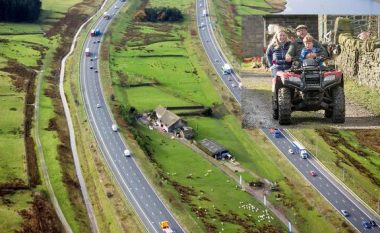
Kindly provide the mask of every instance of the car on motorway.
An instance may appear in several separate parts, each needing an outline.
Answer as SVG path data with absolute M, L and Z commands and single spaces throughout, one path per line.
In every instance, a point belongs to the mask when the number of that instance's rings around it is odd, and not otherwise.
M 90 65 L 90 69 L 93 69 L 95 67 L 91 66 Z
M 111 127 L 114 132 L 117 132 L 118 130 L 118 128 L 116 124 L 112 124 L 112 126 Z
M 99 103 L 95 106 L 98 108 L 102 107 L 101 106 Z
M 223 75 L 231 74 L 232 72 L 232 67 L 227 63 L 226 63 L 222 66 L 221 70 L 222 68 Z
M 126 149 L 125 149 L 123 154 L 124 154 L 125 157 L 130 157 L 131 155 L 131 154 L 130 150 Z
M 310 175 L 314 177 L 318 175 L 317 174 L 316 171 L 312 170 L 309 172 Z
M 342 208 L 341 213 L 346 217 L 350 216 L 349 212 L 347 210 L 343 209 Z
M 370 223 L 372 227 L 377 227 L 378 226 L 376 222 L 373 220 L 369 220 L 369 224 Z
M 290 148 L 289 147 L 288 151 L 290 154 L 294 154 L 294 151 Z
M 367 221 L 363 220 L 365 221 L 362 221 L 362 224 L 365 229 L 370 229 L 371 228 L 371 224 Z

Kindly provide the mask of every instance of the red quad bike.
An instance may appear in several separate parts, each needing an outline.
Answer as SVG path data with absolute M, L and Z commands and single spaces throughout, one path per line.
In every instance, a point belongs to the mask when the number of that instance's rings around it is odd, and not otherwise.
M 345 123 L 345 104 L 344 83 L 343 74 L 340 70 L 336 70 L 319 65 L 314 59 L 305 59 L 300 68 L 292 68 L 286 72 L 281 71 L 277 72 L 277 76 L 272 79 L 272 102 L 273 118 L 279 121 L 279 125 L 286 125 L 291 124 L 291 113 L 294 111 L 316 111 L 324 109 L 326 118 L 332 118 L 333 123 Z

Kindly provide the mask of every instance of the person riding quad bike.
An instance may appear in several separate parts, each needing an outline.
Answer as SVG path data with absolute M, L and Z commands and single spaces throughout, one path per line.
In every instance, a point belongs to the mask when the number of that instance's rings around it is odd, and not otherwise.
M 339 70 L 322 66 L 316 55 L 304 56 L 302 63 L 298 58 L 290 70 L 277 72 L 276 76 L 272 79 L 272 114 L 274 119 L 279 120 L 279 125 L 286 125 L 291 123 L 291 115 L 292 111 L 316 111 L 324 109 L 326 118 L 331 118 L 334 123 L 345 123 L 345 103 L 344 86 L 343 73 Z M 327 57 L 327 52 L 321 48 L 317 51 L 323 54 Z

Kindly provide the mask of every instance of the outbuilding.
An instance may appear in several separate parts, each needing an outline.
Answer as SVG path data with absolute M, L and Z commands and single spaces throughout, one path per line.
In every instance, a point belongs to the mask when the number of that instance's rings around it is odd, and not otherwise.
M 231 154 L 228 153 L 230 152 L 221 145 L 210 139 L 204 139 L 199 142 L 199 148 L 214 158 L 218 160 L 228 160 L 232 158 Z

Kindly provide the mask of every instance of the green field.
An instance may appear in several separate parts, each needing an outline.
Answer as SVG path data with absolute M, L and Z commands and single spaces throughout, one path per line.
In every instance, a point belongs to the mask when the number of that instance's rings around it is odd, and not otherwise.
M 206 78 L 205 74 L 193 60 L 194 53 L 186 49 L 184 43 L 179 39 L 188 36 L 183 31 L 183 25 L 169 25 L 158 24 L 158 26 L 151 24 L 138 24 L 138 26 L 134 25 L 131 30 L 135 30 L 139 32 L 137 37 L 129 38 L 126 49 L 111 49 L 111 72 L 113 79 L 113 83 L 117 86 L 115 91 L 120 92 L 119 98 L 122 98 L 123 102 L 128 99 L 130 104 L 139 110 L 143 111 L 155 108 L 159 104 L 166 106 L 176 106 L 201 105 L 210 106 L 218 101 L 216 93 L 206 91 L 212 88 L 210 81 Z M 126 82 L 129 84 L 146 83 L 156 83 L 156 85 L 147 87 L 127 87 Z M 144 44 L 144 38 L 153 34 L 161 36 L 152 43 Z M 151 33 L 156 30 L 162 33 Z M 151 98 L 151 102 L 144 101 Z M 117 34 L 115 38 L 121 38 Z M 161 32 L 166 30 L 165 35 Z M 128 75 L 120 75 L 120 73 L 126 74 Z
M 264 206 L 248 194 L 240 190 L 232 179 L 228 178 L 218 169 L 188 148 L 180 143 L 162 135 L 157 132 L 144 128 L 138 128 L 140 134 L 151 139 L 148 144 L 153 151 L 153 157 L 161 167 L 166 177 L 161 177 L 161 179 L 166 179 L 177 182 L 185 189 L 191 190 L 189 197 L 189 204 L 200 211 L 206 211 L 206 216 L 199 219 L 217 227 L 216 231 L 221 231 L 222 227 L 226 232 L 239 232 L 244 231 L 242 227 L 243 223 L 250 225 L 245 230 L 262 229 L 263 225 L 268 224 L 272 224 L 278 227 L 281 231 L 285 231 L 284 226 L 275 218 L 271 214 L 266 212 Z M 243 208 L 244 205 L 251 205 L 255 208 L 251 210 Z M 223 220 L 222 215 L 226 215 L 229 220 Z M 265 214 L 265 218 L 258 217 Z M 183 198 L 187 198 L 183 192 Z M 198 216 L 202 215 L 198 211 Z
M 24 139 L 23 135 L 24 129 L 24 112 L 25 92 L 21 91 L 23 83 L 18 90 L 12 82 L 11 75 L 15 77 L 20 75 L 11 74 L 0 70 L 0 146 L 2 153 L 0 153 L 0 173 L 0 183 L 5 183 L 14 181 L 16 179 L 21 179 L 27 185 L 28 183 L 26 171 L 25 156 Z M 43 48 L 42 44 L 31 43 L 27 41 L 18 41 L 12 37 L 0 36 L 0 63 L 0 67 L 17 69 L 17 67 L 8 67 L 8 62 L 14 60 L 22 66 L 29 67 L 33 67 L 37 66 L 37 60 L 41 59 Z M 41 51 L 36 50 L 41 48 Z
M 14 61 L 17 66 L 21 66 L 31 69 L 38 70 L 43 69 L 41 65 L 44 63 L 45 67 L 45 74 L 49 75 L 52 57 L 59 42 L 59 38 L 55 37 L 49 38 L 44 37 L 43 32 L 51 27 L 51 23 L 56 21 L 64 16 L 64 13 L 75 4 L 81 2 L 80 0 L 58 2 L 50 0 L 43 0 L 43 9 L 40 20 L 35 23 L 0 23 L 0 68 L 11 68 L 17 71 L 17 67 L 15 66 L 8 67 L 8 61 Z M 25 92 L 16 89 L 11 82 L 11 75 L 16 75 L 0 71 L 0 150 L 4 152 L 0 154 L 0 183 L 12 183 L 15 179 L 19 179 L 28 184 L 26 169 L 25 152 L 23 132 L 24 114 L 24 106 Z M 48 126 L 50 118 L 55 116 L 51 100 L 44 95 L 44 89 L 42 88 L 41 93 L 40 130 L 43 149 L 48 163 L 49 171 L 55 192 L 60 203 L 66 203 L 61 205 L 63 211 L 73 228 L 74 232 L 79 232 L 80 222 L 84 220 L 77 221 L 75 214 L 76 210 L 71 207 L 67 191 L 63 184 L 61 168 L 57 159 L 57 147 L 60 143 L 55 132 L 45 130 Z M 4 196 L 4 200 L 9 198 L 10 202 L 3 201 L 0 207 L 0 232 L 13 232 L 20 229 L 20 223 L 23 221 L 18 211 L 29 208 L 32 198 L 31 196 L 34 191 L 45 191 L 44 186 L 39 186 L 34 190 L 19 191 L 11 195 Z M 42 87 L 47 87 L 45 82 Z M 32 130 L 31 135 L 35 135 Z
M 0 207 L 0 219 L 1 217 L 0 226 L 0 232 L 14 232 L 19 229 L 20 224 L 24 221 L 20 215 L 19 215 L 18 211 L 29 208 L 30 204 L 29 202 L 32 200 L 31 193 L 30 191 L 19 191 L 14 194 L 2 196 L 3 202 L 8 202 L 8 204 L 2 204 Z

